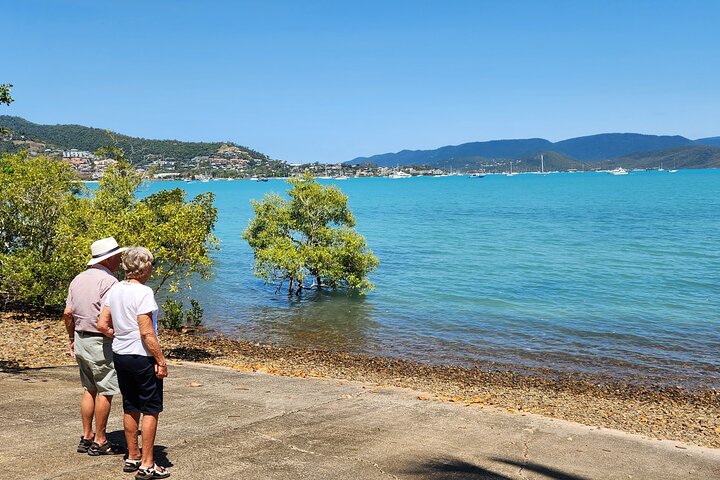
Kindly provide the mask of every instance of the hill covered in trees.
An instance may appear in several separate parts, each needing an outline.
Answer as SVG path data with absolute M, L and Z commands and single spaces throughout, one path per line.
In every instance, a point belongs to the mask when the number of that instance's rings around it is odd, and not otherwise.
M 0 127 L 11 131 L 13 141 L 20 139 L 39 143 L 59 149 L 75 149 L 93 152 L 104 146 L 113 145 L 123 150 L 128 158 L 134 163 L 144 163 L 145 159 L 151 156 L 180 160 L 188 160 L 196 157 L 213 155 L 229 142 L 186 142 L 175 140 L 155 140 L 128 136 L 101 129 L 76 125 L 46 125 L 36 124 L 16 116 L 0 116 Z M 247 158 L 270 160 L 267 155 L 236 144 L 230 144 L 244 153 Z M 6 139 L 0 143 L 0 151 L 14 151 L 19 148 L 17 144 Z
M 466 143 L 455 146 L 447 146 L 432 150 L 404 151 L 357 158 L 345 163 L 352 164 L 372 164 L 389 167 L 408 165 L 424 165 L 440 168 L 452 168 L 460 170 L 483 169 L 490 172 L 494 169 L 507 170 L 511 163 L 518 171 L 539 170 L 542 154 L 545 170 L 592 169 L 605 168 L 609 166 L 623 166 L 627 168 L 657 168 L 661 162 L 670 168 L 675 164 L 679 168 L 707 168 L 720 166 L 717 155 L 720 150 L 720 137 L 693 140 L 680 136 L 663 136 L 628 133 L 612 133 L 578 137 L 553 143 L 541 138 Z

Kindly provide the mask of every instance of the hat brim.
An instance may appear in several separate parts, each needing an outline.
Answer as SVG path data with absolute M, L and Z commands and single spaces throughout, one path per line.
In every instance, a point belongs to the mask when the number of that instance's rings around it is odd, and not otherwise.
M 128 247 L 120 247 L 118 249 L 104 255 L 96 258 L 92 258 L 86 265 L 91 266 L 101 262 L 106 259 L 110 258 L 116 255 L 118 255 L 128 249 Z

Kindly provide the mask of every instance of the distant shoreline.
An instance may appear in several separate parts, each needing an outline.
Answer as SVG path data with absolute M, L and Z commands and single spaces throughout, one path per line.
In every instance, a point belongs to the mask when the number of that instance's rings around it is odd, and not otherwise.
M 691 392 L 679 388 L 647 386 L 599 380 L 599 377 L 562 374 L 552 371 L 529 373 L 514 372 L 492 364 L 472 369 L 452 366 L 427 365 L 400 359 L 352 354 L 341 352 L 284 348 L 231 339 L 213 332 L 188 332 L 184 334 L 162 331 L 161 342 L 167 356 L 176 362 L 186 360 L 293 377 L 318 377 L 355 380 L 415 389 L 429 393 L 418 401 L 441 401 L 504 409 L 513 413 L 529 412 L 600 427 L 613 428 L 654 438 L 671 439 L 720 449 L 720 392 L 710 389 Z M 0 314 L 0 370 L 48 367 L 73 364 L 67 354 L 67 337 L 61 320 L 41 315 L 5 312 Z

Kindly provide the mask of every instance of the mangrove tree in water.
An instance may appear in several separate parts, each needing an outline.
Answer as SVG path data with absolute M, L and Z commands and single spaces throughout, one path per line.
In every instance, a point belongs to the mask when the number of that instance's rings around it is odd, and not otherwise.
M 268 284 L 277 284 L 277 292 L 288 282 L 288 293 L 301 294 L 304 289 L 341 288 L 364 293 L 375 287 L 366 277 L 377 268 L 379 261 L 368 248 L 364 237 L 354 230 L 355 219 L 347 204 L 347 197 L 337 187 L 320 185 L 308 172 L 303 177 L 287 180 L 292 187 L 288 192 L 289 199 L 276 194 L 266 194 L 262 201 L 251 201 L 255 213 L 243 235 L 255 253 L 254 273 Z

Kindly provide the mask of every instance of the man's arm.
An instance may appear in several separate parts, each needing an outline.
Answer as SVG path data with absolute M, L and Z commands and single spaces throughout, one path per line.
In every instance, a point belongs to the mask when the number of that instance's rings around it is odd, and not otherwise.
M 75 321 L 72 308 L 66 306 L 63 313 L 63 318 L 65 325 L 66 330 L 68 334 L 70 341 L 70 348 L 69 352 L 72 357 L 75 358 L 74 345 Z

